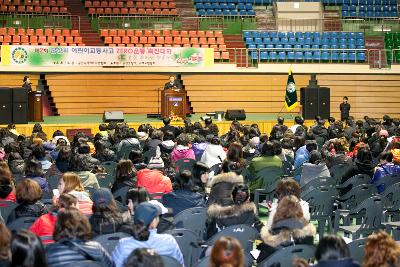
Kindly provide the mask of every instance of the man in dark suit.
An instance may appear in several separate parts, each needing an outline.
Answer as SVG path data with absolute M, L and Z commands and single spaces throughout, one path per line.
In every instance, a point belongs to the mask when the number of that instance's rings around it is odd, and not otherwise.
M 349 114 L 351 107 L 349 103 L 348 104 L 348 99 L 345 95 L 345 97 L 343 97 L 343 101 L 340 105 L 341 119 L 343 121 L 347 120 L 348 116 L 349 118 Z
M 31 92 L 32 90 L 32 84 L 30 80 L 29 76 L 24 76 L 23 80 L 23 84 L 22 86 L 27 92 Z
M 175 76 L 170 76 L 169 78 L 169 82 L 165 83 L 164 88 L 165 89 L 182 89 L 182 86 L 179 81 L 175 79 Z

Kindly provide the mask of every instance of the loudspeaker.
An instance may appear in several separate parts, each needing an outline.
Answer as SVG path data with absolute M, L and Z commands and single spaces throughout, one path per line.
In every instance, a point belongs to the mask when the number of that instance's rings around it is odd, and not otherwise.
M 0 124 L 8 124 L 12 122 L 12 97 L 11 88 L 1 87 L 0 90 Z
M 12 88 L 12 96 L 13 106 L 12 110 L 13 118 L 13 123 L 20 124 L 24 124 L 28 123 L 28 91 L 23 88 Z
M 27 124 L 28 122 L 28 106 L 27 102 L 13 102 L 12 114 L 13 116 L 13 123 L 18 124 Z
M 124 116 L 123 111 L 105 111 L 103 115 L 103 122 L 112 122 L 110 121 L 123 122 L 124 120 Z
M 239 109 L 237 110 L 227 110 L 225 114 L 225 119 L 228 120 L 245 120 L 246 118 L 245 110 L 243 109 Z
M 301 94 L 302 114 L 303 118 L 307 120 L 313 120 L 317 115 L 324 119 L 328 119 L 330 115 L 330 88 L 322 87 L 312 88 L 308 87 L 306 88 L 301 88 L 300 93 Z
M 12 98 L 14 103 L 28 102 L 28 93 L 26 89 L 22 88 L 12 88 Z

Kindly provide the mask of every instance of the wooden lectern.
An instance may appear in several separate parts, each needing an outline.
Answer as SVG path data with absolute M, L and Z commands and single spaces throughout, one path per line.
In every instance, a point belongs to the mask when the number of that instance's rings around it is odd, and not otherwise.
M 178 90 L 180 91 L 168 90 L 163 90 L 161 94 L 161 114 L 163 118 L 173 116 L 177 116 L 183 119 L 187 118 L 186 117 L 186 91 L 182 89 Z
M 28 120 L 32 122 L 43 122 L 43 95 L 41 91 L 32 91 L 28 93 L 28 97 L 29 113 Z

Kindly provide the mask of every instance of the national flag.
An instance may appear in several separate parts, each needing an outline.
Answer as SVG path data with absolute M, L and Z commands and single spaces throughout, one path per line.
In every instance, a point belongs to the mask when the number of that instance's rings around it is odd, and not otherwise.
M 289 71 L 286 88 L 285 102 L 285 106 L 287 110 L 288 111 L 290 111 L 299 105 L 298 104 L 296 89 L 296 86 L 293 74 L 291 68 Z

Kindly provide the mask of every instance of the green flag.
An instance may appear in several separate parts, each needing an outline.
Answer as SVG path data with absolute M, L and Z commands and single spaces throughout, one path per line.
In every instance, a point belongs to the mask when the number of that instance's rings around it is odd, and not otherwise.
M 287 111 L 290 111 L 299 105 L 298 104 L 296 89 L 295 81 L 291 70 L 289 70 L 288 78 L 286 87 L 285 104 Z

